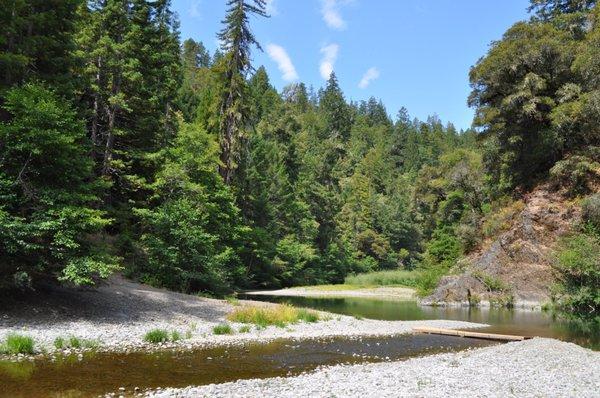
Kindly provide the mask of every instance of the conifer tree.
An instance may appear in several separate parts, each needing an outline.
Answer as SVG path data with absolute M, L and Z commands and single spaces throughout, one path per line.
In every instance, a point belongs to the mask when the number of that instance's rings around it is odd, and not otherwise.
M 229 0 L 227 14 L 223 21 L 224 27 L 218 36 L 222 43 L 222 49 L 224 53 L 223 88 L 220 110 L 220 135 L 221 157 L 220 173 L 226 184 L 231 184 L 234 171 L 237 167 L 242 155 L 242 144 L 245 139 L 248 117 L 248 104 L 245 100 L 247 88 L 246 83 L 246 77 L 251 68 L 250 50 L 253 45 L 260 49 L 260 45 L 251 31 L 249 25 L 249 18 L 253 15 L 267 17 L 265 0 Z

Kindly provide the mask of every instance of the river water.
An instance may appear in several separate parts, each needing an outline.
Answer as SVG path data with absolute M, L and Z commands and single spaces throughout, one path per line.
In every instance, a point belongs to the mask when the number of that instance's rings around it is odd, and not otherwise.
M 238 347 L 200 349 L 184 352 L 165 352 L 153 353 L 137 352 L 124 354 L 104 353 L 88 353 L 81 361 L 74 357 L 61 358 L 55 361 L 45 359 L 19 363 L 0 362 L 0 397 L 30 398 L 45 397 L 91 397 L 111 392 L 121 393 L 118 388 L 125 387 L 125 395 L 133 393 L 135 387 L 142 389 L 201 385 L 245 379 L 295 375 L 321 366 L 399 360 L 418 356 L 497 344 L 493 342 L 448 336 L 415 335 L 383 338 L 366 338 L 358 339 L 336 338 L 298 341 L 283 339 L 266 344 L 253 343 Z M 288 302 L 296 305 L 365 318 L 388 320 L 450 319 L 486 323 L 492 325 L 485 329 L 491 332 L 524 335 L 551 337 L 573 342 L 596 349 L 600 349 L 600 335 L 597 329 L 585 329 L 574 324 L 559 320 L 546 313 L 503 309 L 443 308 L 421 307 L 415 302 L 388 301 L 363 298 L 319 298 L 252 296 L 253 300 L 261 299 L 276 302 Z
M 487 324 L 491 326 L 476 331 L 517 335 L 547 337 L 575 343 L 596 350 L 600 350 L 600 323 L 588 323 L 562 319 L 549 312 L 533 311 L 519 309 L 460 307 L 434 307 L 418 305 L 416 301 L 398 301 L 367 298 L 328 298 L 265 296 L 253 295 L 245 297 L 249 299 L 291 304 L 298 306 L 312 308 L 347 315 L 371 319 L 390 320 L 420 320 L 441 319 L 467 321 Z

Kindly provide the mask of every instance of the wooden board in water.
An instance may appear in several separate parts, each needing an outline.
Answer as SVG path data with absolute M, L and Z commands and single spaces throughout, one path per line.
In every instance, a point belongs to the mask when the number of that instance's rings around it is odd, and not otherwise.
M 525 336 L 510 335 L 487 333 L 464 331 L 458 330 L 437 328 L 427 327 L 417 327 L 412 330 L 419 333 L 435 334 L 455 336 L 482 339 L 501 341 L 520 341 L 532 338 L 531 337 Z

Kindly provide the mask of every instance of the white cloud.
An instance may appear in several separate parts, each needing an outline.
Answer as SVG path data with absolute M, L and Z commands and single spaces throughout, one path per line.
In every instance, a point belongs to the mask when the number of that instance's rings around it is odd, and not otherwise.
M 335 62 L 337 59 L 339 48 L 338 44 L 333 43 L 326 46 L 322 47 L 320 51 L 323 56 L 321 60 L 320 67 L 320 73 L 323 79 L 327 80 L 330 76 L 333 71 Z
M 273 44 L 267 44 L 267 52 L 271 59 L 277 63 L 279 69 L 283 74 L 282 78 L 286 81 L 293 81 L 298 79 L 298 75 L 292 62 L 285 49 L 279 45 Z
M 195 18 L 199 18 L 201 17 L 200 6 L 201 0 L 190 0 L 189 3 L 189 13 L 191 17 Z
M 266 11 L 269 15 L 273 16 L 277 16 L 278 14 L 278 10 L 275 4 L 275 1 L 277 0 L 266 0 Z
M 340 13 L 340 6 L 347 4 L 352 0 L 321 0 L 322 5 L 321 10 L 322 15 L 323 19 L 329 27 L 334 29 L 341 30 L 346 29 L 346 21 L 342 17 Z
M 370 67 L 365 73 L 359 83 L 359 88 L 364 89 L 368 87 L 372 80 L 373 80 L 377 79 L 380 75 L 380 73 L 378 69 L 374 67 Z

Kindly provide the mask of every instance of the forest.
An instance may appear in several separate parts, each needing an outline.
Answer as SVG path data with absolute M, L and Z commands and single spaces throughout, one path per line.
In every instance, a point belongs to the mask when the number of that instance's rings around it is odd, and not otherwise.
M 58 282 L 69 285 L 93 285 L 116 271 L 150 285 L 184 292 L 222 296 L 241 289 L 340 283 L 349 275 L 386 270 L 417 271 L 419 290 L 426 295 L 447 272 L 497 230 L 498 214 L 540 183 L 549 182 L 582 203 L 582 221 L 564 241 L 556 259 L 561 285 L 555 291 L 565 309 L 595 316 L 600 315 L 600 193 L 593 194 L 600 183 L 600 9 L 594 0 L 531 0 L 530 19 L 513 25 L 470 70 L 471 94 L 468 101 L 476 113 L 472 128 L 460 131 L 433 115 L 425 120 L 412 119 L 407 109 L 387 109 L 378 98 L 348 102 L 334 72 L 320 89 L 296 82 L 277 92 L 264 67 L 252 63 L 252 53 L 262 49 L 250 27 L 252 20 L 268 17 L 265 0 L 230 0 L 218 37 L 223 46 L 211 55 L 200 40 L 180 37 L 178 19 L 168 0 L 0 0 L 0 290 L 29 289 L 41 283 Z

